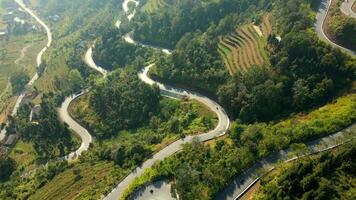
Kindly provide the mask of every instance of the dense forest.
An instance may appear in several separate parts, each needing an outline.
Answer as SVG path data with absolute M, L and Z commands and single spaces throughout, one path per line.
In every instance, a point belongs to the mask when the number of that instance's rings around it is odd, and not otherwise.
M 93 52 L 95 62 L 100 66 L 110 71 L 130 65 L 137 65 L 137 63 L 143 63 L 150 55 L 150 51 L 140 46 L 127 43 L 117 31 L 113 29 L 109 29 L 108 31 L 103 32 L 101 36 L 96 40 L 95 44 L 94 53 Z M 143 67 L 142 65 L 138 67 Z
M 356 185 L 356 179 L 355 174 L 356 164 L 354 161 L 356 158 L 356 152 L 355 139 L 349 143 L 332 152 L 325 153 L 315 158 L 305 158 L 295 163 L 291 163 L 278 167 L 276 171 L 267 176 L 262 179 L 261 186 L 258 190 L 257 194 L 254 195 L 254 199 L 282 199 L 285 197 L 289 197 L 289 199 L 322 199 L 326 200 L 331 199 L 352 199 L 356 198 L 354 189 Z
M 169 6 L 156 12 L 149 13 L 142 11 L 134 18 L 133 23 L 135 38 L 146 43 L 153 44 L 169 48 L 173 48 L 176 44 L 186 33 L 193 32 L 198 30 L 205 31 L 210 27 L 211 23 L 216 23 L 229 14 L 234 15 L 239 15 L 243 18 L 243 14 L 233 14 L 236 13 L 246 13 L 258 10 L 255 8 L 266 8 L 270 3 L 269 1 L 261 0 L 225 0 L 213 1 L 189 0 L 171 1 L 172 0 L 166 2 Z
M 171 57 L 162 57 L 157 59 L 155 71 L 152 72 L 152 76 L 184 85 L 195 88 L 215 94 L 219 100 L 233 118 L 239 118 L 244 122 L 267 121 L 323 104 L 341 91 L 349 88 L 355 77 L 356 61 L 341 52 L 326 45 L 319 41 L 315 33 L 310 33 L 309 29 L 313 24 L 313 19 L 307 14 L 313 12 L 308 1 L 302 0 L 298 1 L 279 1 L 274 5 L 273 16 L 286 16 L 282 18 L 275 17 L 275 24 L 278 24 L 278 31 L 281 35 L 283 41 L 279 42 L 272 35 L 268 38 L 270 65 L 254 67 L 243 73 L 237 73 L 232 77 L 228 77 L 217 51 L 216 29 L 221 30 L 222 24 L 231 22 L 236 18 L 228 16 L 217 25 L 211 25 L 206 32 L 188 33 L 180 39 Z M 307 7 L 299 6 L 308 3 Z
M 156 65 L 151 73 L 152 77 L 186 86 L 200 89 L 215 94 L 228 112 L 237 122 L 233 124 L 229 139 L 218 140 L 212 146 L 196 142 L 186 145 L 183 151 L 157 165 L 134 183 L 128 191 L 131 191 L 141 183 L 163 177 L 174 179 L 174 186 L 182 199 L 212 199 L 235 175 L 240 173 L 255 161 L 277 151 L 285 148 L 294 143 L 304 142 L 339 130 L 353 123 L 356 119 L 354 105 L 356 99 L 353 95 L 341 98 L 336 102 L 323 107 L 306 115 L 295 115 L 291 113 L 302 112 L 323 105 L 344 92 L 350 90 L 352 82 L 355 78 L 356 61 L 339 50 L 332 48 L 318 40 L 317 36 L 309 28 L 313 26 L 314 18 L 310 17 L 314 12 L 314 2 L 303 0 L 278 1 L 273 4 L 271 11 L 276 29 L 268 39 L 269 63 L 264 66 L 255 66 L 243 73 L 238 73 L 229 78 L 217 51 L 217 37 L 225 32 L 217 32 L 218 27 L 229 27 L 221 24 L 235 24 L 233 16 L 228 16 L 216 24 L 212 23 L 205 31 L 191 31 L 180 38 L 172 55 L 167 57 L 163 56 L 156 57 Z M 276 33 L 282 37 L 281 41 L 276 40 Z M 250 16 L 250 21 L 258 16 Z M 156 15 L 148 13 L 146 15 Z
M 139 127 L 143 122 L 147 122 L 147 120 L 151 114 L 157 112 L 159 101 L 159 89 L 155 87 L 152 87 L 140 81 L 136 73 L 132 71 L 131 72 L 125 71 L 117 71 L 110 75 L 104 81 L 99 81 L 93 86 L 90 104 L 101 120 L 104 121 L 106 126 L 102 132 L 98 136 L 113 133 L 109 130 L 115 131 L 128 128 Z
M 16 165 L 15 161 L 12 159 L 8 157 L 6 158 L 0 158 L 0 182 L 2 182 L 7 181 L 15 169 Z
M 21 71 L 13 74 L 10 79 L 11 84 L 13 93 L 16 94 L 22 92 L 23 89 L 30 79 L 30 78 L 26 72 L 22 71 Z
M 155 86 L 149 86 L 141 81 L 133 70 L 127 69 L 123 70 L 119 69 L 110 74 L 106 79 L 101 79 L 95 82 L 89 95 L 82 97 L 71 106 L 71 111 L 75 117 L 90 128 L 97 138 L 101 140 L 116 136 L 119 131 L 126 130 L 136 130 L 145 127 L 150 134 L 144 134 L 144 138 L 152 134 L 149 138 L 143 139 L 145 141 L 151 141 L 155 143 L 162 140 L 166 135 L 173 134 L 181 135 L 190 134 L 189 130 L 193 128 L 197 131 L 209 129 L 213 126 L 215 117 L 210 110 L 197 103 L 186 100 L 181 102 L 160 97 L 159 89 Z M 153 132 L 158 132 L 156 136 Z

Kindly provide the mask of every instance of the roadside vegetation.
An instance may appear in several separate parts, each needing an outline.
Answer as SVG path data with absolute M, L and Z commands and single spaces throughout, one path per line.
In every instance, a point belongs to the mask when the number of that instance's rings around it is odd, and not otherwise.
M 253 199 L 280 199 L 287 196 L 291 199 L 344 199 L 354 199 L 356 194 L 354 190 L 356 186 L 355 168 L 356 168 L 354 160 L 356 159 L 356 146 L 355 139 L 339 148 L 330 152 L 324 153 L 320 156 L 303 158 L 298 161 L 282 165 L 262 179 L 261 186 L 253 197 Z
M 237 121 L 232 124 L 231 133 L 228 138 L 218 140 L 214 143 L 204 144 L 196 141 L 191 144 L 185 145 L 182 151 L 172 156 L 157 164 L 151 169 L 147 170 L 144 175 L 134 181 L 124 195 L 123 199 L 127 199 L 129 195 L 135 189 L 148 182 L 163 178 L 168 178 L 174 181 L 173 187 L 174 187 L 182 199 L 211 199 L 231 181 L 236 175 L 241 173 L 256 161 L 263 158 L 271 153 L 287 148 L 290 144 L 301 143 L 336 132 L 354 123 L 356 119 L 356 95 L 349 95 L 344 97 L 339 98 L 336 102 L 329 104 L 309 113 L 297 115 L 276 123 L 260 123 L 245 125 Z
M 222 59 L 217 51 L 219 34 L 233 21 L 240 16 L 228 16 L 220 21 L 219 25 L 211 25 L 207 32 L 196 31 L 195 33 L 188 33 L 181 38 L 171 56 L 156 57 L 155 67 L 151 73 L 152 77 L 177 84 L 184 87 L 197 89 L 217 97 L 219 101 L 233 119 L 239 118 L 243 123 L 249 123 L 279 119 L 287 116 L 293 113 L 314 108 L 326 103 L 339 93 L 350 89 L 352 82 L 355 78 L 356 60 L 319 41 L 316 34 L 310 31 L 314 21 L 311 5 L 303 0 L 296 2 L 285 1 L 276 3 L 271 16 L 286 16 L 282 18 L 275 17 L 275 24 L 279 24 L 276 31 L 281 35 L 282 41 L 280 43 L 273 34 L 267 40 L 269 60 L 260 67 L 252 66 L 247 70 L 236 73 L 232 77 L 228 77 Z
M 50 47 L 44 56 L 43 68 L 46 69 L 40 79 L 35 83 L 35 87 L 42 93 L 52 92 L 61 98 L 72 93 L 74 91 L 70 78 L 70 74 L 73 70 L 77 70 L 84 79 L 88 77 L 93 72 L 85 64 L 83 60 L 86 51 L 92 44 L 96 37 L 100 36 L 100 33 L 108 27 L 114 26 L 114 17 L 119 13 L 121 6 L 120 2 L 112 0 L 105 0 L 101 1 L 93 0 L 87 1 L 81 0 L 77 1 L 67 0 L 63 1 L 45 1 L 41 2 L 41 10 L 43 10 L 41 16 L 49 18 L 49 25 L 55 38 L 52 47 Z

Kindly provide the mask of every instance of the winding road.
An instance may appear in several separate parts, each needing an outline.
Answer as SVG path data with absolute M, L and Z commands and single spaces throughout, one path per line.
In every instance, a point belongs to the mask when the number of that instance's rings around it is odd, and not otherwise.
M 74 152 L 72 152 L 68 155 L 62 158 L 62 159 L 70 161 L 72 161 L 78 158 L 83 152 L 88 150 L 89 147 L 92 142 L 92 137 L 88 131 L 87 129 L 86 129 L 73 119 L 69 113 L 68 110 L 71 103 L 72 102 L 79 97 L 87 93 L 88 91 L 89 90 L 84 90 L 78 94 L 75 94 L 71 96 L 66 98 L 64 102 L 62 104 L 58 111 L 60 120 L 68 125 L 70 129 L 74 131 L 81 139 L 81 146 Z
M 218 115 L 219 122 L 215 129 L 207 133 L 202 134 L 198 136 L 189 136 L 183 139 L 177 141 L 169 145 L 157 153 L 151 158 L 147 160 L 139 167 L 138 167 L 123 180 L 120 183 L 105 199 L 113 199 L 117 200 L 123 192 L 135 178 L 139 177 L 145 170 L 151 167 L 154 163 L 172 155 L 182 149 L 182 144 L 192 142 L 193 138 L 197 138 L 201 141 L 206 141 L 225 134 L 230 125 L 230 120 L 222 107 L 212 100 L 198 93 L 187 90 L 180 89 L 160 83 L 154 81 L 147 76 L 148 71 L 154 65 L 149 65 L 143 69 L 139 74 L 139 78 L 146 83 L 152 85 L 157 84 L 161 90 L 162 95 L 173 98 L 178 98 L 187 97 L 199 101 L 207 106 Z M 88 131 L 73 119 L 68 112 L 68 108 L 71 102 L 78 97 L 86 93 L 88 91 L 83 91 L 82 93 L 66 98 L 60 109 L 60 117 L 64 122 L 68 124 L 71 129 L 81 136 L 83 142 L 80 150 L 71 156 L 79 156 L 83 151 L 87 150 L 92 139 Z M 91 68 L 106 76 L 107 71 L 95 64 L 95 63 L 92 57 L 92 47 L 90 47 L 86 53 L 85 58 L 85 63 Z M 125 0 L 123 4 L 123 9 L 127 16 L 128 20 L 131 20 L 137 11 L 130 12 L 128 8 L 128 2 L 134 2 L 137 8 L 139 1 Z M 128 35 L 127 35 L 125 40 L 135 44 L 141 45 L 137 43 Z M 121 23 L 119 20 L 114 25 L 119 28 Z M 159 49 L 164 52 L 168 54 L 171 52 L 166 49 Z M 158 49 L 157 47 L 152 47 L 147 45 L 143 45 L 144 46 Z
M 120 182 L 104 199 L 107 200 L 116 200 L 120 198 L 123 193 L 133 181 L 133 180 L 142 175 L 145 170 L 151 167 L 155 163 L 174 154 L 182 149 L 182 144 L 192 142 L 194 137 L 201 141 L 206 141 L 224 135 L 230 126 L 230 121 L 223 108 L 212 100 L 198 93 L 187 90 L 177 88 L 154 81 L 148 76 L 148 72 L 154 64 L 150 64 L 141 70 L 138 75 L 142 81 L 150 85 L 156 84 L 160 89 L 162 95 L 173 98 L 177 98 L 188 97 L 199 101 L 207 106 L 218 115 L 219 122 L 215 129 L 206 133 L 196 136 L 189 136 L 183 139 L 174 142 L 157 153 L 151 158 L 145 161 L 142 165 L 138 167 Z M 277 161 L 287 159 L 290 150 L 285 150 L 272 155 L 257 163 L 235 179 L 216 199 L 235 199 L 252 185 L 256 181 L 259 176 L 258 172 L 262 169 L 268 169 L 274 165 Z M 353 125 L 345 130 L 318 140 L 313 141 L 307 144 L 310 152 L 315 152 L 324 150 L 340 144 L 344 136 L 352 133 L 355 129 L 355 125 Z M 66 99 L 61 108 L 61 118 L 79 135 L 87 135 L 87 141 L 82 142 L 89 144 L 92 140 L 88 131 L 77 123 L 68 113 L 68 107 L 71 101 L 88 91 L 83 91 L 82 93 L 75 95 Z M 323 26 L 329 5 L 327 0 L 324 0 L 321 8 L 318 13 L 316 26 L 316 30 L 320 38 L 336 47 L 340 48 L 352 55 L 352 52 L 334 43 L 327 38 L 323 30 Z M 86 53 L 85 57 L 85 61 L 88 66 L 106 76 L 108 72 L 96 64 L 92 57 L 92 47 L 90 47 Z M 129 21 L 134 17 L 136 10 L 130 11 L 128 7 L 128 2 L 133 2 L 137 7 L 140 2 L 133 0 L 125 0 L 123 4 L 123 9 L 126 14 Z M 132 39 L 131 34 L 126 34 L 124 38 L 126 42 L 161 50 L 166 53 L 171 53 L 168 50 L 141 44 L 136 42 Z M 114 25 L 120 29 L 121 21 L 117 21 Z M 83 150 L 86 150 L 89 145 L 84 145 Z M 80 155 L 79 151 L 76 155 Z
M 32 10 L 26 7 L 22 0 L 14 0 L 20 7 L 32 17 L 45 29 L 47 36 L 47 43 L 45 47 L 39 52 L 36 59 L 37 67 L 41 66 L 42 60 L 42 56 L 51 45 L 52 41 L 52 34 L 50 28 L 38 17 L 36 15 Z M 23 90 L 17 99 L 14 107 L 12 111 L 11 116 L 16 116 L 19 107 L 24 98 L 25 94 L 28 92 L 28 88 L 30 88 L 39 77 L 39 76 L 36 71 L 36 73 L 35 74 L 27 84 L 26 89 Z M 0 141 L 2 141 L 6 136 L 6 129 L 3 129 L 0 133 Z
M 67 112 L 63 112 L 60 108 L 59 113 L 59 117 L 69 125 L 69 127 L 73 129 L 81 138 L 82 142 L 80 147 L 74 152 L 72 152 L 68 155 L 61 158 L 60 159 L 69 161 L 73 160 L 84 151 L 88 149 L 90 144 L 92 140 L 91 136 L 86 129 L 83 128 L 79 125 L 71 121 L 72 119 Z M 42 64 L 42 56 L 52 44 L 52 34 L 50 28 L 30 9 L 24 4 L 22 0 L 14 0 L 17 4 L 37 21 L 45 30 L 47 34 L 47 43 L 45 47 L 39 52 L 36 58 L 37 68 Z M 14 116 L 17 114 L 17 111 L 24 97 L 28 90 L 40 76 L 36 73 L 32 78 L 27 85 L 25 90 L 21 93 L 16 102 L 11 115 Z M 86 91 L 69 97 L 63 102 L 62 107 L 67 110 L 69 106 L 70 102 L 71 102 L 76 98 L 83 94 Z M 6 135 L 6 130 L 4 129 L 1 133 L 0 137 L 0 141 L 4 139 Z
M 325 33 L 323 28 L 325 23 L 326 18 L 330 8 L 332 1 L 330 0 L 322 0 L 321 2 L 317 13 L 315 26 L 314 28 L 319 38 L 320 39 L 325 42 L 329 44 L 334 47 L 338 48 L 345 52 L 351 56 L 355 56 L 356 54 L 356 53 L 349 49 L 343 47 L 337 44 L 327 37 L 326 33 Z

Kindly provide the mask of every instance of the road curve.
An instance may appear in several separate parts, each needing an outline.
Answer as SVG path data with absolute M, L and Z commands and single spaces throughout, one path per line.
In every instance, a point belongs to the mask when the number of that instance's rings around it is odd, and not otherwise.
M 14 0 L 20 7 L 32 17 L 45 29 L 47 36 L 47 43 L 45 47 L 39 52 L 36 59 L 37 67 L 41 66 L 42 60 L 42 56 L 51 45 L 52 41 L 52 34 L 50 28 L 30 9 L 24 4 L 22 0 Z M 35 74 L 28 83 L 25 90 L 21 92 L 21 93 L 17 99 L 14 107 L 12 111 L 11 116 L 16 116 L 19 107 L 24 97 L 28 90 L 34 83 L 39 77 L 39 76 L 36 71 L 36 73 Z M 0 133 L 0 141 L 1 141 L 5 138 L 6 134 L 6 129 L 3 129 Z
M 97 71 L 103 75 L 105 77 L 106 77 L 108 72 L 103 68 L 99 66 L 94 62 L 93 57 L 93 49 L 94 45 L 88 49 L 85 55 L 85 56 L 84 60 L 87 65 L 88 66 L 93 69 Z M 119 24 L 118 26 L 120 26 Z
M 75 94 L 69 97 L 67 97 L 58 110 L 60 120 L 66 123 L 70 129 L 74 131 L 81 139 L 81 146 L 74 152 L 72 152 L 68 155 L 62 158 L 63 160 L 72 161 L 78 158 L 83 152 L 88 150 L 89 147 L 92 142 L 92 137 L 88 131 L 87 129 L 86 129 L 73 119 L 69 113 L 68 110 L 71 103 L 72 102 L 79 97 L 87 93 L 88 91 L 89 90 L 85 90 L 77 94 Z
M 316 16 L 315 30 L 319 38 L 320 39 L 325 42 L 328 43 L 332 46 L 340 49 L 351 56 L 355 56 L 356 54 L 356 53 L 349 49 L 343 47 L 337 44 L 328 38 L 323 29 L 328 12 L 331 5 L 331 0 L 322 0 L 319 7 L 318 12 Z
M 153 80 L 148 76 L 148 72 L 153 65 L 153 63 L 140 71 L 139 78 L 144 82 L 150 85 L 156 84 L 160 89 L 163 96 L 174 98 L 178 98 L 187 97 L 198 101 L 202 103 L 211 109 L 218 117 L 219 122 L 215 129 L 206 133 L 195 136 L 188 136 L 173 143 L 169 145 L 157 153 L 151 158 L 146 161 L 139 167 L 138 167 L 123 180 L 119 184 L 110 194 L 103 199 L 110 200 L 116 200 L 120 198 L 123 193 L 133 181 L 137 178 L 142 175 L 145 170 L 152 167 L 157 161 L 161 161 L 170 156 L 181 150 L 183 144 L 189 143 L 193 141 L 193 139 L 197 139 L 202 142 L 216 138 L 224 135 L 229 128 L 230 124 L 230 121 L 226 113 L 222 107 L 218 104 L 212 100 L 198 93 L 183 89 L 176 88 L 171 86 L 160 83 Z
M 82 90 L 80 93 L 74 94 L 68 97 L 66 97 L 60 108 L 58 110 L 60 120 L 68 125 L 68 127 L 76 133 L 81 139 L 81 144 L 80 148 L 66 156 L 63 159 L 70 161 L 72 161 L 78 158 L 83 152 L 88 150 L 93 140 L 92 136 L 91 135 L 88 130 L 81 125 L 74 119 L 72 117 L 69 112 L 69 107 L 72 102 L 81 96 L 86 95 L 89 91 L 89 89 L 85 89 L 87 90 Z M 97 65 L 94 61 L 92 55 L 93 57 L 93 50 L 94 45 L 89 48 L 85 54 L 84 61 L 86 65 L 102 74 L 105 78 L 107 76 L 108 72 L 103 68 Z
M 354 12 L 353 12 L 352 8 L 356 2 L 356 0 L 343 0 L 345 1 L 341 4 L 340 8 L 342 12 L 346 15 L 351 17 L 356 18 L 356 13 Z

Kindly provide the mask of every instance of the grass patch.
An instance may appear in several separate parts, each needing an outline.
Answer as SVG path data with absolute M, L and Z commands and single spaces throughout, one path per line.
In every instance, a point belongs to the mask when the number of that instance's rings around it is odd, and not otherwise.
M 36 153 L 32 143 L 26 142 L 22 141 L 24 140 L 19 140 L 11 151 L 10 155 L 9 156 L 16 161 L 17 165 L 23 166 L 27 166 L 31 164 L 36 158 Z

